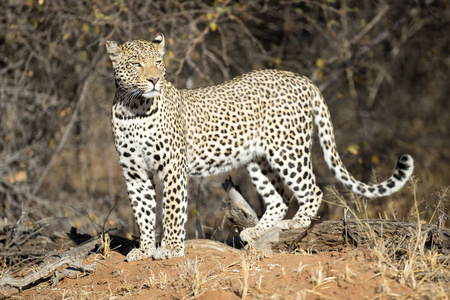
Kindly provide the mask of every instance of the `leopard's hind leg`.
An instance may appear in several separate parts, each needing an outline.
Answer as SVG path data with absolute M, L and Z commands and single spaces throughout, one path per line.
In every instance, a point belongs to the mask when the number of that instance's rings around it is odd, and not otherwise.
M 260 158 L 253 162 L 249 163 L 247 167 L 251 180 L 256 189 L 258 194 L 262 197 L 265 205 L 265 212 L 255 227 L 244 229 L 239 236 L 246 241 L 256 238 L 282 220 L 286 214 L 287 210 L 287 206 L 283 198 L 284 196 L 284 188 L 280 178 L 270 166 L 265 158 Z
M 268 157 L 269 162 L 274 170 L 279 174 L 282 180 L 289 188 L 293 192 L 294 196 L 298 203 L 299 209 L 291 220 L 284 220 L 276 225 L 283 228 L 297 228 L 310 226 L 311 218 L 315 218 L 323 198 L 323 193 L 317 185 L 312 165 L 310 151 L 310 145 L 303 145 L 303 147 L 281 150 L 283 156 Z M 286 159 L 280 159 L 280 157 L 288 158 Z

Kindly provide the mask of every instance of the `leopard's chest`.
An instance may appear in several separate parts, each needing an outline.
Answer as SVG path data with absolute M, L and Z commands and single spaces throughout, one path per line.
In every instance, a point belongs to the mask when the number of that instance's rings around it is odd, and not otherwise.
M 162 134 L 161 124 L 149 118 L 127 118 L 121 119 L 113 116 L 112 121 L 112 125 L 114 141 L 120 163 L 132 166 L 136 164 L 150 172 L 154 172 L 157 171 L 162 163 L 163 152 L 162 149 L 164 138 Z

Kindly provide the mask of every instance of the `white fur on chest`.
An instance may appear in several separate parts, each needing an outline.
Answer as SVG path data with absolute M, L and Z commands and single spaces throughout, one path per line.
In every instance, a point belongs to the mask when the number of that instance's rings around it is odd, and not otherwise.
M 154 157 L 162 157 L 161 151 L 158 151 L 158 145 L 160 142 L 162 132 L 160 123 L 149 117 L 121 119 L 113 116 L 112 120 L 114 133 L 114 142 L 119 155 L 119 161 L 125 163 L 138 164 L 149 172 L 156 172 L 160 162 Z

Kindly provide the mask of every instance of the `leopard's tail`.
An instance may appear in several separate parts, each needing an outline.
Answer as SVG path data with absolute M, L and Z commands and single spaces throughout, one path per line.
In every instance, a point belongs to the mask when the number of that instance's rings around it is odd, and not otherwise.
M 327 166 L 339 182 L 355 193 L 370 198 L 387 196 L 396 192 L 401 189 L 413 173 L 414 165 L 413 158 L 407 154 L 401 155 L 398 159 L 394 173 L 389 179 L 377 184 L 367 184 L 356 180 L 348 171 L 342 161 L 337 150 L 329 111 L 323 97 L 316 86 L 312 91 L 312 105 L 315 123 L 318 129 L 320 143 Z

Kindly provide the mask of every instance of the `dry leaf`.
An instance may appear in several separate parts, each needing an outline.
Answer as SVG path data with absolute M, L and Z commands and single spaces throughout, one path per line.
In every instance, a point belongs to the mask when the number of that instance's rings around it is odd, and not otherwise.
M 16 181 L 18 182 L 22 182 L 26 181 L 27 177 L 26 171 L 22 170 L 18 171 L 17 171 L 14 176 Z

